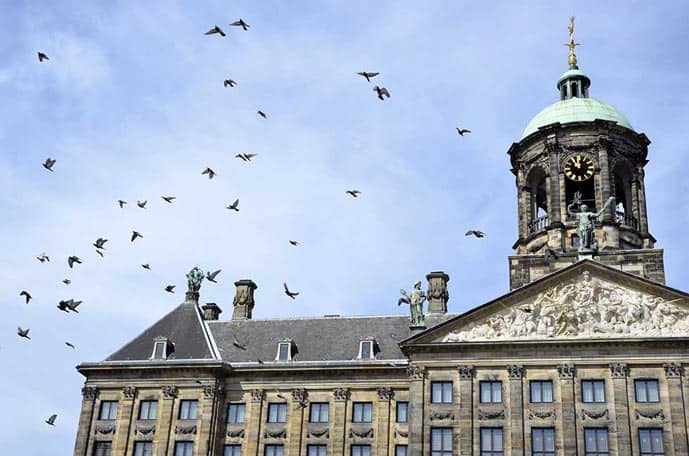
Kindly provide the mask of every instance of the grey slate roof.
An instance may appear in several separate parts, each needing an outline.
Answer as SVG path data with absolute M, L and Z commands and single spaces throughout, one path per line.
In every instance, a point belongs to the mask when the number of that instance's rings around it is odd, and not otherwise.
M 215 359 L 206 338 L 205 330 L 201 322 L 202 318 L 197 305 L 193 302 L 185 302 L 174 309 L 135 338 L 107 358 L 105 361 L 119 361 L 146 360 L 151 358 L 155 338 L 159 336 L 167 337 L 174 345 L 174 352 L 167 359 Z
M 398 343 L 411 335 L 408 315 L 399 316 L 373 316 L 325 317 L 249 320 L 211 321 L 208 324 L 224 361 L 232 363 L 264 361 L 269 362 L 276 360 L 278 343 L 290 338 L 296 346 L 297 351 L 293 361 L 346 361 L 356 359 L 359 351 L 359 341 L 372 336 L 376 341 L 380 350 L 375 359 L 382 360 L 398 360 L 406 358 L 399 348 Z M 454 314 L 426 315 L 427 329 L 455 316 Z M 245 351 L 233 345 L 235 338 L 241 344 L 247 345 Z

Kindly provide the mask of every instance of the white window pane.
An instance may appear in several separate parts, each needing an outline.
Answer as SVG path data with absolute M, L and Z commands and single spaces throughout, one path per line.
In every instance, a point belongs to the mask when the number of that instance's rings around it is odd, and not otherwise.
M 648 384 L 648 400 L 651 402 L 657 402 L 659 401 L 659 397 L 658 384 L 656 381 L 649 381 Z
M 593 402 L 594 398 L 593 397 L 593 384 L 590 382 L 582 382 L 582 398 L 583 402 Z
M 604 389 L 605 385 L 604 381 L 596 381 L 595 383 L 594 381 L 595 393 L 595 402 L 604 402 L 605 400 L 605 393 Z
M 480 402 L 485 403 L 487 403 L 491 402 L 491 392 L 490 385 L 482 382 L 480 385 L 480 393 L 481 395 Z
M 501 382 L 495 382 L 492 384 L 493 396 L 493 402 L 498 403 L 502 402 L 502 386 Z
M 446 450 L 450 450 L 452 447 L 452 431 L 448 429 L 443 429 L 443 445 L 442 449 Z
M 652 437 L 651 442 L 652 450 L 656 452 L 663 452 L 663 448 L 662 431 L 658 430 L 653 430 L 652 433 Z
M 546 429 L 544 433 L 544 446 L 546 451 L 554 451 L 555 449 L 554 436 L 554 431 L 551 429 Z
M 535 452 L 536 451 L 543 451 L 543 435 L 542 430 L 538 429 L 532 431 L 532 446 Z
M 553 400 L 553 386 L 551 382 L 547 382 L 543 384 L 543 388 L 542 395 L 543 393 L 542 401 L 545 402 L 552 402 Z
M 496 429 L 494 430 L 493 431 L 493 447 L 492 449 L 496 451 L 502 451 L 503 449 L 503 440 L 502 429 Z
M 600 451 L 608 451 L 608 441 L 607 430 L 598 430 L 597 435 L 597 450 Z

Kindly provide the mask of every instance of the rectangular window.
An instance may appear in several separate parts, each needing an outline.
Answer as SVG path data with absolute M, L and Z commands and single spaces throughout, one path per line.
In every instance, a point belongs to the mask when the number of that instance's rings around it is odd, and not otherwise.
M 359 356 L 363 359 L 370 359 L 374 356 L 372 356 L 373 351 L 372 347 L 373 343 L 372 341 L 361 341 L 361 356 Z
M 166 342 L 156 342 L 154 346 L 154 354 L 153 358 L 156 359 L 165 359 L 166 357 Z
M 370 445 L 352 445 L 351 448 L 351 456 L 371 456 L 371 449 Z
M 184 420 L 193 420 L 197 419 L 198 400 L 180 400 L 180 406 L 179 419 Z
M 177 441 L 174 448 L 174 456 L 193 456 L 193 442 Z
M 327 423 L 329 420 L 329 403 L 311 403 L 310 408 L 310 417 L 309 421 L 313 423 Z
M 585 456 L 609 456 L 608 435 L 608 430 L 604 428 L 584 428 L 584 444 Z
M 268 423 L 282 423 L 286 422 L 286 417 L 287 403 L 270 403 L 268 407 Z
M 153 442 L 148 442 L 139 441 L 134 443 L 134 451 L 133 456 L 153 456 Z
M 587 403 L 601 403 L 605 402 L 605 384 L 604 380 L 582 380 L 581 387 L 582 385 L 582 402 Z
M 659 402 L 659 388 L 657 380 L 635 380 L 635 390 L 636 402 Z
M 369 402 L 354 402 L 353 405 L 353 409 L 352 422 L 372 422 L 372 404 Z
M 639 438 L 640 456 L 659 456 L 664 455 L 663 436 L 663 429 L 639 429 Z
M 244 423 L 245 409 L 245 403 L 231 403 L 228 405 L 228 409 L 227 424 L 239 424 Z
M 395 456 L 407 456 L 407 445 L 396 445 L 395 448 Z
M 480 437 L 480 456 L 504 456 L 503 441 L 503 428 L 481 428 Z
M 225 445 L 224 448 L 223 456 L 241 456 L 241 445 L 235 444 L 231 444 L 233 445 Z
M 406 423 L 408 420 L 407 416 L 408 408 L 408 402 L 397 402 L 396 405 L 396 422 L 401 423 Z
M 288 343 L 279 343 L 278 356 L 278 360 L 281 361 L 286 361 L 290 359 L 290 344 Z
M 96 441 L 94 448 L 93 456 L 110 456 L 112 448 L 112 442 L 100 441 Z
M 502 381 L 480 381 L 480 403 L 502 403 Z
M 532 456 L 555 456 L 554 428 L 532 428 L 531 435 Z
M 307 456 L 326 456 L 327 454 L 327 446 L 325 445 L 308 445 L 307 448 Z
M 115 420 L 117 417 L 118 405 L 118 401 L 102 401 L 100 408 L 99 420 Z
M 553 383 L 549 380 L 545 381 L 539 380 L 530 381 L 530 398 L 532 403 L 549 403 L 553 402 Z
M 453 452 L 452 448 L 453 439 L 452 428 L 431 428 L 431 456 L 452 456 Z
M 264 454 L 264 456 L 284 456 L 284 450 L 283 445 L 272 444 L 270 445 L 265 445 Z
M 157 400 L 144 400 L 140 402 L 140 406 L 138 418 L 140 420 L 155 420 L 157 417 Z
M 431 403 L 452 403 L 452 382 L 431 382 Z

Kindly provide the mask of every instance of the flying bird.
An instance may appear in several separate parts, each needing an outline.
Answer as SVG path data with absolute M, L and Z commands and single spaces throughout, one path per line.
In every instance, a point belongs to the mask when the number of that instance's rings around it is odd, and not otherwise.
M 54 424 L 57 417 L 57 414 L 53 414 L 44 422 L 47 423 L 49 425 L 53 426 L 56 424 Z
M 138 201 L 137 199 L 137 206 L 143 209 L 145 209 L 146 203 L 147 205 L 147 200 L 142 201 Z
M 299 294 L 299 292 L 294 292 L 290 291 L 286 283 L 283 283 L 284 291 L 287 296 L 294 300 Z
M 174 288 L 177 286 L 173 285 L 168 285 L 165 287 L 165 291 L 169 293 L 174 293 Z
M 24 290 L 20 292 L 20 297 L 24 297 L 25 298 L 25 302 L 27 305 L 32 298 L 32 297 L 30 293 Z
M 346 193 L 347 194 L 351 195 L 352 197 L 357 198 L 361 192 L 361 191 L 354 189 L 352 190 L 347 190 Z
M 465 133 L 471 133 L 471 130 L 465 129 L 461 129 L 457 127 L 455 128 L 460 136 L 464 136 Z
M 82 262 L 78 256 L 69 256 L 67 260 L 68 264 L 70 268 L 71 269 L 75 263 L 78 264 L 82 264 Z
M 386 87 L 382 87 L 376 86 L 372 89 L 377 93 L 377 97 L 381 100 L 384 100 L 384 97 L 390 98 L 390 94 Z
M 239 20 L 234 22 L 229 25 L 234 26 L 240 26 L 245 31 L 247 31 L 250 26 L 242 19 L 240 18 Z
M 244 161 L 246 162 L 250 162 L 253 157 L 257 156 L 258 155 L 253 153 L 241 154 L 242 153 L 235 155 L 235 158 L 239 158 Z
M 485 235 L 485 233 L 481 231 L 477 230 L 470 230 L 465 233 L 465 236 L 472 236 L 472 235 L 477 238 L 483 238 Z
M 298 246 L 300 243 L 297 241 L 293 240 L 289 240 L 289 244 L 293 246 Z
M 202 173 L 202 175 L 208 175 L 209 180 L 214 178 L 216 174 L 211 168 L 207 167 Z
M 224 37 L 226 36 L 225 32 L 216 25 L 217 26 L 215 26 L 207 32 L 206 31 L 205 35 L 219 34 Z
M 237 212 L 239 212 L 239 208 L 238 207 L 239 203 L 239 199 L 236 199 L 232 204 L 227 206 L 226 209 L 233 210 Z
M 39 261 L 42 263 L 47 261 L 50 262 L 50 258 L 44 253 L 43 253 L 36 257 L 38 261 Z
M 30 329 L 28 328 L 25 330 L 20 327 L 18 327 L 17 330 L 17 335 L 20 337 L 25 338 L 30 340 L 31 338 L 28 336 Z
M 217 276 L 221 271 L 222 270 L 217 270 L 213 272 L 207 272 L 206 277 L 206 279 L 210 282 L 217 283 L 215 279 Z
M 53 169 L 52 169 L 56 162 L 56 160 L 55 159 L 47 158 L 43 164 L 42 165 L 43 167 L 49 171 L 53 172 Z
M 132 231 L 131 242 L 133 242 L 138 238 L 143 238 L 143 237 L 140 233 L 136 231 Z
M 99 256 L 104 257 L 104 255 L 102 251 L 98 249 L 96 249 L 96 252 Z
M 66 285 L 67 285 L 71 284 L 71 280 L 69 279 L 65 279 L 61 282 L 64 283 Z
M 126 201 L 122 200 L 118 200 L 118 203 L 121 209 L 122 208 L 128 203 Z
M 357 74 L 363 77 L 369 82 L 370 82 L 370 78 L 372 78 L 380 74 L 377 72 L 368 72 L 364 71 L 362 72 L 358 72 Z
M 257 114 L 266 120 L 267 116 L 263 111 L 259 110 L 258 109 Z
M 161 196 L 162 199 L 168 203 L 172 203 L 176 198 L 175 196 Z
M 44 53 L 39 51 L 37 54 L 39 62 L 43 62 L 45 60 L 50 60 L 48 56 Z
M 77 307 L 83 302 L 81 301 L 75 301 L 74 299 L 70 299 L 68 300 L 62 300 L 58 302 L 57 308 L 62 311 L 69 313 L 69 311 L 74 311 L 72 312 L 79 313 Z
M 147 270 L 151 270 L 150 264 L 146 263 L 141 265 L 142 267 L 143 268 Z
M 74 349 L 76 348 L 75 345 L 74 345 L 68 341 L 65 341 L 65 344 L 66 346 L 71 348 Z
M 232 342 L 234 346 L 242 350 L 246 350 L 248 345 L 240 343 L 236 336 L 237 335 L 233 335 L 233 342 Z
M 225 87 L 233 87 L 237 84 L 236 81 L 235 81 L 231 79 L 227 79 L 223 81 L 224 88 Z
M 97 248 L 95 249 L 105 249 L 104 244 L 109 240 L 102 238 L 99 237 L 95 242 L 93 245 Z

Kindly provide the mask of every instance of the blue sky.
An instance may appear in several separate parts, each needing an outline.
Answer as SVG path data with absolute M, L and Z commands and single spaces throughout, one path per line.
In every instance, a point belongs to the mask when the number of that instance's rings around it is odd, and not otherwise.
M 73 368 L 81 361 L 100 361 L 181 301 L 185 274 L 193 265 L 222 270 L 218 285 L 204 284 L 201 301 L 218 303 L 230 315 L 235 279 L 250 278 L 257 282 L 255 318 L 333 314 L 398 314 L 397 293 L 434 269 L 450 274 L 450 311 L 461 312 L 508 291 L 507 257 L 517 234 L 515 186 L 506 151 L 537 111 L 558 99 L 555 84 L 567 63 L 567 19 L 575 14 L 580 68 L 592 78 L 591 96 L 616 106 L 651 140 L 646 180 L 651 231 L 665 250 L 667 283 L 681 289 L 688 289 L 686 225 L 689 221 L 686 126 L 689 122 L 688 5 L 682 2 L 424 2 L 351 0 L 326 2 L 230 1 L 4 2 L 0 6 L 0 187 L 1 305 L 5 316 L 0 323 L 0 397 L 5 413 L 0 414 L 0 448 L 3 454 L 70 454 L 74 445 L 83 378 Z M 382 72 L 374 82 L 388 87 L 393 97 L 380 103 L 367 82 L 354 73 L 364 70 Z M 54 306 L 66 297 L 84 300 L 78 315 L 61 314 Z M 109 239 L 105 258 L 97 257 L 91 245 L 99 236 Z M 294 303 L 282 294 L 283 280 L 302 293 Z M 216 23 L 229 32 L 226 38 L 202 35 Z M 226 25 L 241 16 L 252 26 L 247 32 Z M 16 326 L 31 327 L 31 342 L 16 337 Z M 487 232 L 484 240 L 463 237 L 469 227 Z M 232 157 L 238 152 L 259 154 L 249 165 Z M 69 271 L 66 257 L 78 254 L 85 262 Z M 53 174 L 40 167 L 47 156 L 57 159 Z M 51 412 L 60 414 L 55 429 L 42 423 Z M 211 182 L 199 173 L 208 165 L 219 173 Z M 17 296 L 24 288 L 35 298 L 28 306 Z M 343 192 L 356 187 L 364 193 L 354 201 Z M 145 236 L 132 245 L 128 238 L 133 228 Z M 474 133 L 459 139 L 455 126 L 470 128 Z M 41 265 L 34 257 L 45 251 L 53 261 Z M 159 199 L 164 193 L 178 196 L 173 206 Z M 38 64 L 36 51 L 45 51 L 52 60 Z M 223 209 L 239 197 L 240 213 Z M 221 82 L 230 76 L 238 87 L 224 89 Z M 162 292 L 166 284 L 177 284 L 178 294 Z M 148 200 L 147 210 L 136 208 L 135 200 Z M 78 347 L 73 352 L 62 345 L 67 339 Z M 117 208 L 117 199 L 130 201 L 125 209 Z M 265 121 L 256 115 L 258 108 L 269 114 Z M 297 239 L 303 245 L 291 248 L 287 240 Z M 147 261 L 154 269 L 145 272 L 139 265 Z

